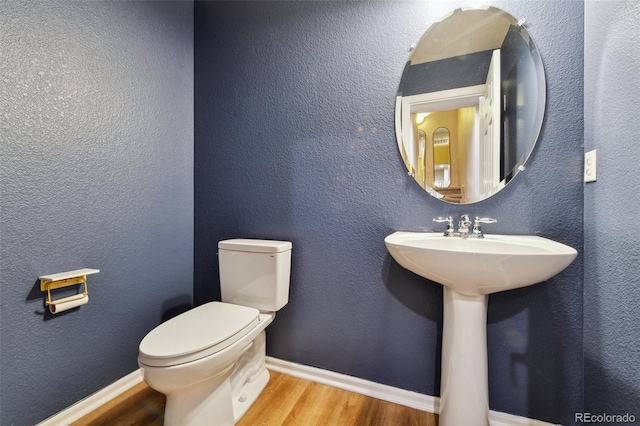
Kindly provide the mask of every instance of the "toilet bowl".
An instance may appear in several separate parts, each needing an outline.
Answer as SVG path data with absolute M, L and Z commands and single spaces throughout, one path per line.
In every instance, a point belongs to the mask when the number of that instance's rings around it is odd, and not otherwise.
M 150 387 L 166 395 L 165 425 L 214 425 L 218 426 L 233 425 L 241 418 L 263 390 L 269 380 L 269 374 L 265 366 L 266 344 L 265 328 L 274 320 L 275 312 L 288 302 L 288 294 L 291 242 L 256 240 L 229 240 L 219 242 L 219 256 L 223 297 L 234 302 L 241 298 L 242 304 L 226 302 L 210 302 L 192 309 L 165 322 L 149 332 L 140 343 L 138 361 L 144 379 Z
M 234 425 L 255 400 L 269 380 L 269 374 L 265 366 L 265 327 L 274 319 L 272 314 L 260 313 L 256 309 L 216 302 L 212 302 L 188 311 L 186 318 L 179 316 L 163 324 L 169 327 L 157 327 L 141 341 L 138 360 L 144 379 L 150 387 L 166 395 L 165 425 Z M 176 334 L 182 325 L 186 329 L 198 329 L 197 317 L 208 316 L 207 324 L 218 321 L 229 323 L 228 314 L 238 308 L 247 310 L 247 317 L 254 313 L 253 320 L 245 327 L 243 322 L 236 323 L 241 330 L 221 334 L 216 328 L 201 330 L 201 346 L 184 344 L 188 340 Z M 209 339 L 205 339 L 207 332 L 211 333 Z M 212 343 L 218 341 L 218 348 Z M 177 324 L 171 324 L 174 319 Z M 189 322 L 194 322 L 188 327 Z

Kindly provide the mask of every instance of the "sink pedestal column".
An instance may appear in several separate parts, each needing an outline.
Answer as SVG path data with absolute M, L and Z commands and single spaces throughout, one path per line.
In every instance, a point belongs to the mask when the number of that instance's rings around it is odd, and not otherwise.
M 439 426 L 489 426 L 487 345 L 486 335 L 487 317 L 487 296 L 466 296 L 444 285 L 443 302 L 443 332 Z

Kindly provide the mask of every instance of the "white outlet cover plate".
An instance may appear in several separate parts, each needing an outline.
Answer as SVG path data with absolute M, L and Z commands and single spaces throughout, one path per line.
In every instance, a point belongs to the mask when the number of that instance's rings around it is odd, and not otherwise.
M 596 181 L 597 175 L 597 156 L 596 154 L 597 150 L 593 150 L 585 153 L 584 172 L 584 182 L 592 182 Z

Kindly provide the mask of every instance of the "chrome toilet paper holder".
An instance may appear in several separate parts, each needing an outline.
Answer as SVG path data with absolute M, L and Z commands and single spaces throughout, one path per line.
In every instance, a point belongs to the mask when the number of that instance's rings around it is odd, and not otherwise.
M 101 272 L 97 269 L 84 268 L 82 269 L 54 274 L 39 276 L 41 291 L 47 291 L 47 296 L 46 305 L 49 306 L 51 313 L 61 312 L 70 308 L 78 306 L 87 302 L 88 300 L 87 275 L 93 274 Z M 83 285 L 83 289 L 82 293 L 52 301 L 51 290 L 57 289 L 74 285 L 79 285 Z

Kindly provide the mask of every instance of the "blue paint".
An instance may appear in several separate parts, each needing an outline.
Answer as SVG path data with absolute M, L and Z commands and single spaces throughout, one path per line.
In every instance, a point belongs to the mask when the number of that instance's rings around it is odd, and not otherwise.
M 398 95 L 407 96 L 476 85 L 485 84 L 492 56 L 493 50 L 487 50 L 434 61 L 415 64 L 407 63 L 403 72 L 402 84 L 399 88 Z
M 548 104 L 540 141 L 525 171 L 494 198 L 469 206 L 447 205 L 426 195 L 405 172 L 394 139 L 393 104 L 410 46 L 430 24 L 461 4 L 430 2 L 198 2 L 195 6 L 195 277 L 194 292 L 196 304 L 219 298 L 215 249 L 217 240 L 236 236 L 287 239 L 294 242 L 291 299 L 267 331 L 269 355 L 431 395 L 439 395 L 442 288 L 401 269 L 386 252 L 382 239 L 395 230 L 435 230 L 430 218 L 445 214 L 491 216 L 500 220 L 485 232 L 543 235 L 581 250 L 583 242 L 582 138 L 583 4 L 576 2 L 502 2 L 494 4 L 517 17 L 525 17 L 546 65 Z M 490 297 L 488 337 L 489 341 L 491 409 L 566 424 L 582 406 L 582 255 L 568 269 L 547 283 Z
M 546 94 L 546 85 L 544 77 L 543 64 L 535 46 L 528 37 L 523 37 L 521 29 L 511 26 L 508 30 L 501 48 L 501 90 L 503 98 L 503 123 L 501 135 L 503 142 L 501 152 L 501 179 L 507 178 L 507 183 L 517 171 L 516 166 L 523 164 L 526 160 L 531 151 L 531 142 L 537 137 L 543 117 Z M 536 104 L 538 108 L 531 106 Z
M 185 2 L 15 2 L 1 3 L 2 49 L 0 88 L 1 271 L 0 346 L 0 425 L 33 425 L 137 369 L 137 346 L 144 335 L 164 318 L 192 301 L 193 269 L 193 4 Z M 88 277 L 89 304 L 54 316 L 45 312 L 37 276 L 88 267 L 98 268 L 102 272 Z
M 640 3 L 633 1 L 587 2 L 585 12 L 585 151 L 597 148 L 598 162 L 598 181 L 585 185 L 585 262 L 584 295 L 585 411 L 596 413 L 630 413 L 640 419 L 640 323 L 637 318 L 640 307 L 639 289 L 640 249 L 638 243 L 640 224 L 636 219 L 640 210 L 638 195 L 640 180 L 638 170 L 640 122 L 636 114 L 640 71 L 638 39 L 640 32 L 636 24 L 640 18 Z

